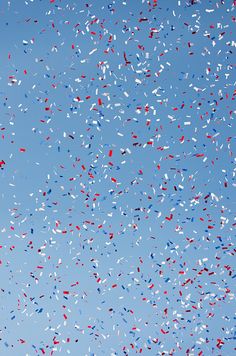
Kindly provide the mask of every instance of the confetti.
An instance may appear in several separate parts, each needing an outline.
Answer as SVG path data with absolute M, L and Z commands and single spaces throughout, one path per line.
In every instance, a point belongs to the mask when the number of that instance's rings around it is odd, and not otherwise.
M 92 1 L 88 2 L 51 0 L 4 2 L 0 27 L 2 36 L 0 80 L 1 84 L 0 160 L 1 184 L 0 254 L 1 302 L 0 355 L 150 355 L 215 355 L 232 356 L 236 353 L 235 332 L 235 231 L 236 227 L 235 212 L 236 164 L 235 151 L 235 46 L 236 0 L 188 0 Z

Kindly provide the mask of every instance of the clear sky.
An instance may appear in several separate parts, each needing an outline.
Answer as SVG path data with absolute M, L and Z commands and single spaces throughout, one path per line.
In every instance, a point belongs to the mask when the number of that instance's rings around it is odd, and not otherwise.
M 0 109 L 0 196 L 0 356 L 64 355 L 81 356 L 119 355 L 213 355 L 234 356 L 236 348 L 235 323 L 235 226 L 235 65 L 236 1 L 130 0 L 65 1 L 61 0 L 3 0 L 0 4 Z

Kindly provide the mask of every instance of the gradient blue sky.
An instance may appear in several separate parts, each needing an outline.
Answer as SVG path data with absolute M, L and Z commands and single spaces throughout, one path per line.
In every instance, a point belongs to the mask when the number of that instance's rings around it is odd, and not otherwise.
M 0 69 L 1 96 L 0 145 L 1 176 L 0 225 L 1 232 L 0 267 L 1 288 L 0 355 L 122 355 L 214 355 L 233 356 L 236 350 L 235 333 L 235 122 L 235 1 L 132 0 L 116 1 L 13 0 L 0 2 L 0 32 L 1 40 Z

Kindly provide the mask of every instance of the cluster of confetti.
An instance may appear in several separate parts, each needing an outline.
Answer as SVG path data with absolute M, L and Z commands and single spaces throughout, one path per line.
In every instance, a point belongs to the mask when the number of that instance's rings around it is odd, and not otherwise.
M 235 91 L 236 0 L 67 0 L 66 0 L 5 0 L 1 2 L 0 105 L 1 109 L 0 164 L 1 171 L 0 234 L 0 356 L 67 355 L 78 356 L 123 355 L 232 356 L 236 354 L 236 317 L 235 288 L 236 284 L 235 209 L 235 138 Z

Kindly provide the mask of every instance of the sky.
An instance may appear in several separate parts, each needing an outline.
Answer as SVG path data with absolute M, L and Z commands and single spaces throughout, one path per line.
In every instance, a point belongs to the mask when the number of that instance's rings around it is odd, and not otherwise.
M 176 0 L 99 0 L 95 1 L 33 0 L 2 0 L 0 4 L 0 111 L 0 213 L 0 356 L 64 355 L 81 356 L 119 355 L 233 356 L 236 352 L 235 311 L 235 267 L 235 195 L 235 97 L 235 50 L 236 2 L 231 0 Z

